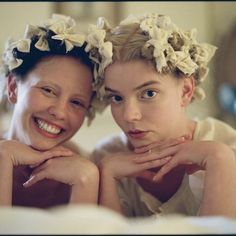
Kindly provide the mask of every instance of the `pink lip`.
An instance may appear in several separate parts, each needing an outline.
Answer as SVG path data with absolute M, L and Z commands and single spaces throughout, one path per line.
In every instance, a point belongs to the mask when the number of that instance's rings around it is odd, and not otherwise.
M 128 132 L 129 137 L 137 139 L 141 139 L 145 137 L 147 135 L 148 131 L 134 130 Z

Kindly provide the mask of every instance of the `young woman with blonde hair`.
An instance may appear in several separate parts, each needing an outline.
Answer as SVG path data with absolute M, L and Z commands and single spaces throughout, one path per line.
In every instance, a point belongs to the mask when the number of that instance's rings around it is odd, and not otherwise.
M 190 215 L 222 215 L 236 218 L 236 132 L 233 128 L 219 120 L 209 117 L 203 120 L 195 120 L 187 116 L 186 109 L 194 99 L 204 99 L 204 92 L 199 86 L 208 73 L 207 65 L 216 50 L 214 46 L 204 43 L 199 43 L 196 38 L 196 29 L 185 31 L 174 24 L 168 16 L 153 14 L 148 14 L 140 17 L 129 17 L 112 29 L 104 19 L 99 19 L 97 26 L 91 26 L 88 43 L 88 47 L 93 51 L 91 58 L 97 63 L 97 69 L 95 74 L 102 85 L 100 92 L 100 100 L 105 94 L 104 105 L 108 100 L 114 120 L 123 131 L 121 135 L 109 137 L 99 143 L 94 151 L 93 156 L 100 170 L 100 204 L 129 216 L 163 215 L 172 213 Z M 109 54 L 102 53 L 104 48 L 110 48 Z M 95 45 L 95 39 L 101 43 Z

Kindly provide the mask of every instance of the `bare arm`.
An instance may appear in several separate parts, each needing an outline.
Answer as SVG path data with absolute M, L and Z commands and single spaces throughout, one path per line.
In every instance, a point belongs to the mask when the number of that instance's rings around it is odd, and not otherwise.
M 217 151 L 213 158 L 207 158 L 206 169 L 203 197 L 202 202 L 199 213 L 201 215 L 223 215 L 231 217 L 236 217 L 236 158 L 232 150 L 227 147 L 223 147 Z
M 0 206 L 8 206 L 12 205 L 12 197 L 13 175 L 13 167 L 21 165 L 38 165 L 46 160 L 59 155 L 71 155 L 71 152 L 65 151 L 53 151 L 39 152 L 33 149 L 26 145 L 14 140 L 1 140 L 0 143 Z
M 98 202 L 99 181 L 99 172 L 96 166 L 92 163 L 88 163 L 86 167 L 86 174 L 80 178 L 78 182 L 72 185 L 72 190 L 71 194 L 70 203 L 74 204 L 75 203 L 93 203 L 97 204 Z
M 124 214 L 124 210 L 120 204 L 119 196 L 117 189 L 117 180 L 124 177 L 134 177 L 138 176 L 147 179 L 151 180 L 154 174 L 149 171 L 153 164 L 152 162 L 147 162 L 139 164 L 134 162 L 134 158 L 138 156 L 142 156 L 147 154 L 136 154 L 132 152 L 121 152 L 117 153 L 111 153 L 102 159 L 99 165 L 100 167 L 100 172 L 101 178 L 100 182 L 99 203 L 102 205 Z M 165 164 L 169 159 L 168 157 L 162 159 L 158 161 L 159 165 Z M 131 208 L 133 206 L 127 206 Z
M 234 153 L 230 148 L 230 147 L 222 143 L 213 141 L 187 141 L 183 143 L 172 147 L 165 148 L 156 153 L 153 148 L 152 154 L 140 158 L 136 160 L 138 163 L 151 162 L 155 165 L 155 161 L 159 160 L 167 156 L 171 156 L 171 158 L 156 174 L 153 180 L 158 182 L 167 173 L 178 165 L 185 165 L 188 173 L 193 173 L 198 170 L 205 170 L 205 174 L 203 195 L 199 212 L 200 215 L 221 215 L 231 217 L 236 217 L 236 158 Z
M 122 213 L 122 210 L 120 205 L 118 193 L 117 191 L 116 180 L 113 174 L 109 168 L 107 168 L 101 164 L 100 173 L 100 183 L 99 200 L 99 204 L 100 204 L 111 209 L 116 211 L 120 213 Z
M 97 204 L 99 181 L 99 173 L 98 169 L 95 164 L 86 158 L 81 156 L 76 153 L 73 153 L 69 156 L 60 156 L 46 161 L 34 169 L 29 180 L 24 183 L 24 187 L 29 187 L 40 181 L 44 179 L 49 179 L 57 181 L 71 186 L 71 190 L 70 203 L 93 203 Z M 66 148 L 61 146 L 54 149 L 61 150 L 69 150 Z
M 13 176 L 13 165 L 11 161 L 10 157 L 6 156 L 6 153 L 5 155 L 3 150 L 1 150 L 0 151 L 0 206 L 11 206 L 12 204 L 12 194 Z

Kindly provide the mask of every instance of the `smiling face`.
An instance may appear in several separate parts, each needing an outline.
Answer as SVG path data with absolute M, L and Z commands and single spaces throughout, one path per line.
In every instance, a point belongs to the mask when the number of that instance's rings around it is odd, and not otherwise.
M 185 108 L 191 100 L 193 89 L 193 84 L 191 78 L 178 80 L 170 75 L 161 75 L 157 73 L 153 66 L 141 60 L 135 60 L 128 62 L 116 62 L 108 67 L 105 72 L 105 83 L 106 95 L 110 101 L 112 114 L 116 122 L 125 133 L 132 146 L 139 147 L 147 145 L 153 142 L 173 137 L 177 137 L 184 134 L 188 130 L 187 117 L 185 113 Z
M 12 121 L 9 133 L 11 139 L 16 139 L 23 143 L 29 145 L 38 150 L 47 150 L 70 139 L 76 133 L 83 123 L 90 101 L 92 90 L 92 74 L 89 68 L 72 57 L 55 56 L 47 58 L 38 63 L 36 67 L 32 71 L 28 73 L 25 79 L 16 83 L 14 79 L 10 76 L 8 83 L 8 96 L 11 102 L 15 104 L 14 108 Z

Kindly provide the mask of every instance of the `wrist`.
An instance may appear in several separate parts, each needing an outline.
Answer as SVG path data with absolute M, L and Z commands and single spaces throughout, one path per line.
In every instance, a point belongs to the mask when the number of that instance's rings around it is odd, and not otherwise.
M 105 160 L 102 160 L 99 166 L 99 170 L 101 175 L 102 176 L 106 178 L 116 178 L 115 172 L 114 172 L 109 164 L 109 162 Z
M 86 167 L 86 173 L 81 174 L 77 173 L 76 172 L 76 177 L 72 183 L 71 184 L 72 187 L 74 187 L 78 186 L 83 187 L 94 184 L 95 183 L 99 182 L 99 171 L 96 165 L 91 162 L 92 163 L 88 163 L 88 165 Z
M 8 165 L 12 164 L 10 165 L 13 165 L 14 164 L 12 159 L 11 157 L 10 150 L 8 150 L 8 141 L 4 141 L 6 140 L 0 142 L 0 158 L 1 164 L 2 166 L 4 162 L 5 163 Z

